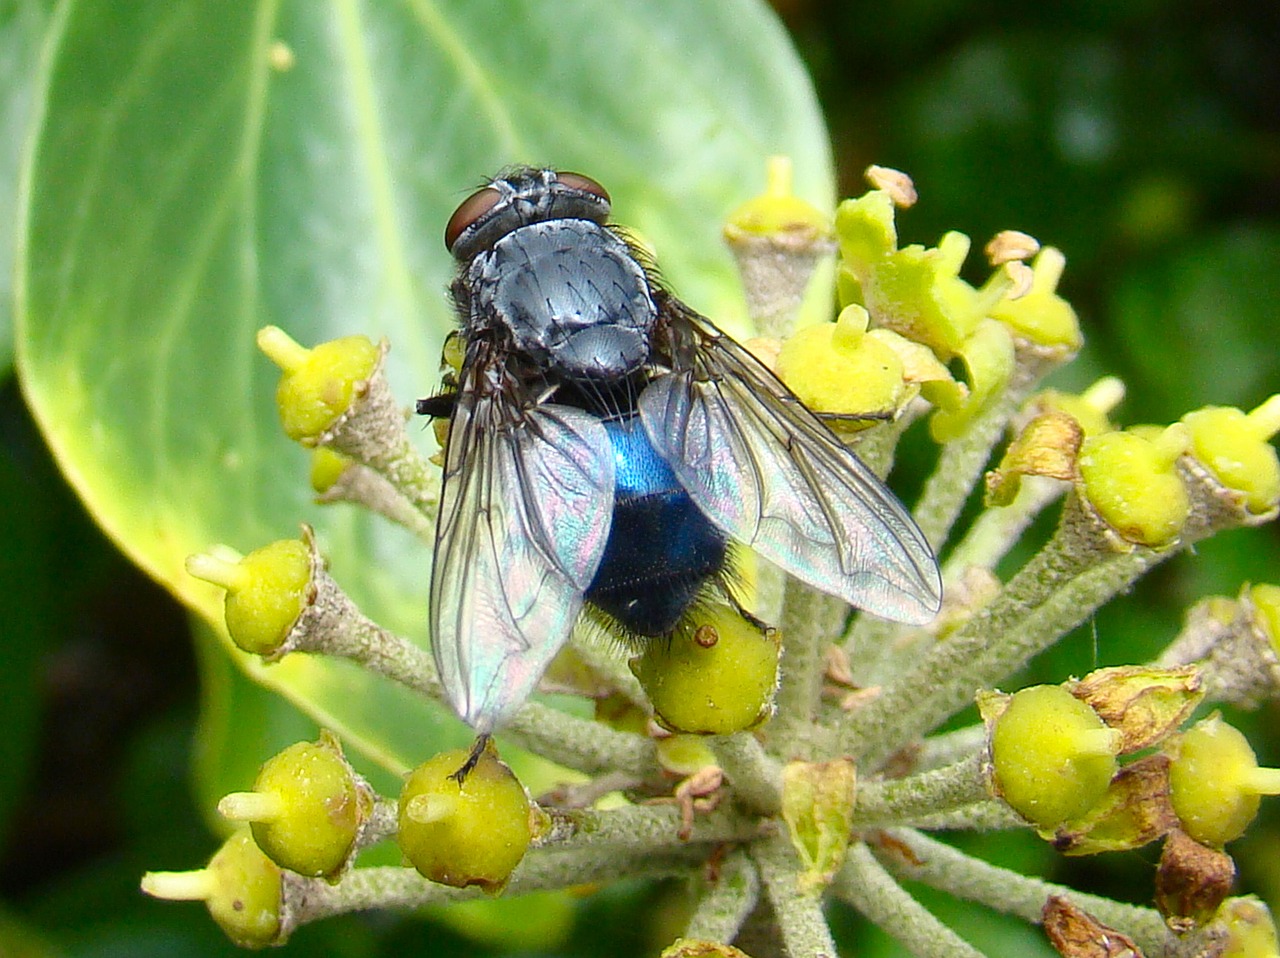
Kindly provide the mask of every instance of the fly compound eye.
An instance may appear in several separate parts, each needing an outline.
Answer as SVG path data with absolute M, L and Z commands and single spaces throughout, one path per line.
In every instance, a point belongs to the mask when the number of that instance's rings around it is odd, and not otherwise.
M 583 192 L 596 197 L 605 203 L 611 205 L 611 197 L 605 188 L 595 180 L 582 174 L 570 172 L 556 172 L 556 178 L 560 184 L 574 190 Z
M 446 248 L 451 254 L 458 239 L 462 233 L 495 207 L 501 198 L 500 192 L 492 187 L 486 187 L 473 194 L 461 203 L 450 218 L 445 229 L 444 238 Z

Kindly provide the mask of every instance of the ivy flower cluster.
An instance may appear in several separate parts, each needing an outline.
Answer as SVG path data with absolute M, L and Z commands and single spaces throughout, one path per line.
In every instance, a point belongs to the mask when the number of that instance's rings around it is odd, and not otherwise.
M 301 925 L 355 909 L 404 908 L 650 876 L 683 878 L 692 900 L 685 933 L 663 955 L 836 954 L 823 907 L 832 900 L 857 910 L 921 957 L 968 958 L 981 953 L 923 907 L 903 882 L 917 882 L 1035 923 L 1063 955 L 1258 956 L 1278 954 L 1275 926 L 1260 900 L 1232 895 L 1235 868 L 1226 847 L 1249 828 L 1263 796 L 1280 793 L 1280 770 L 1260 768 L 1248 743 L 1214 706 L 1255 707 L 1280 693 L 1280 585 L 1258 584 L 1195 604 L 1158 659 L 1013 691 L 996 687 L 1156 565 L 1218 531 L 1271 521 L 1280 505 L 1280 464 L 1270 440 L 1280 428 L 1280 395 L 1249 411 L 1207 406 L 1168 424 L 1119 427 L 1111 420 L 1125 387 L 1110 377 L 1075 395 L 1041 387 L 1045 376 L 1073 358 L 1083 343 L 1075 311 L 1056 291 L 1066 258 L 1023 233 L 1003 232 L 984 248 L 990 275 L 977 287 L 959 276 L 971 239 L 952 231 L 931 248 L 899 245 L 895 218 L 917 198 L 904 173 L 871 167 L 868 193 L 840 204 L 833 221 L 791 194 L 786 162 L 774 161 L 767 192 L 734 213 L 726 229 L 761 337 L 747 344 L 880 475 L 888 473 L 899 436 L 921 419 L 939 453 L 912 514 L 944 560 L 945 605 L 931 625 L 911 628 L 871 619 L 762 565 L 748 571 L 756 611 L 779 629 L 747 628 L 730 609 L 696 616 L 628 663 L 583 628 L 554 668 L 556 686 L 592 700 L 594 719 L 527 702 L 499 738 L 577 772 L 573 784 L 534 799 L 488 743 L 463 778 L 464 752 L 424 756 L 397 796 L 376 794 L 329 732 L 269 759 L 248 790 L 224 797 L 218 811 L 240 827 L 202 870 L 148 873 L 142 888 L 160 898 L 201 900 L 233 941 L 251 948 L 284 942 Z M 305 349 L 277 328 L 261 330 L 258 345 L 284 371 L 276 398 L 286 435 L 315 450 L 312 480 L 321 501 L 366 507 L 432 541 L 440 471 L 409 439 L 403 407 L 381 374 L 386 348 L 358 335 Z M 329 574 L 314 535 L 239 554 L 221 545 L 188 560 L 190 573 L 225 588 L 226 629 L 239 648 L 270 660 L 301 653 L 345 657 L 437 701 L 443 696 L 429 653 L 367 618 Z M 1149 906 L 1122 903 L 995 866 L 944 841 L 946 831 L 1029 829 L 1063 855 L 1094 855 L 1161 843 Z M 837 320 L 791 328 L 816 268 L 836 250 Z M 1057 531 L 1011 575 L 1005 558 L 1037 515 L 1059 509 Z M 398 843 L 404 866 L 365 866 L 359 852 L 385 841 Z M 979 721 L 943 732 L 943 724 L 976 703 Z M 960 526 L 963 506 L 981 486 L 984 508 Z

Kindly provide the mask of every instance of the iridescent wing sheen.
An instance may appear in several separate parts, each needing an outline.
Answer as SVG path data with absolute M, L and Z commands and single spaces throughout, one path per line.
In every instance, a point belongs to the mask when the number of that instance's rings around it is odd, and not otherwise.
M 942 583 L 933 551 L 907 512 L 883 483 L 761 363 L 701 316 L 668 302 L 668 321 L 679 325 L 675 336 L 691 333 L 694 345 L 669 373 L 653 380 L 639 397 L 640 416 L 655 449 L 664 457 L 697 506 L 721 529 L 795 577 L 881 617 L 910 624 L 925 624 L 939 611 Z
M 458 714 L 480 733 L 502 724 L 525 701 L 570 633 L 602 555 L 610 527 L 614 484 L 612 449 L 602 422 L 581 410 L 547 403 L 521 412 L 502 398 L 479 397 L 465 387 L 455 406 L 450 428 L 430 594 L 430 617 L 434 658 L 446 693 Z

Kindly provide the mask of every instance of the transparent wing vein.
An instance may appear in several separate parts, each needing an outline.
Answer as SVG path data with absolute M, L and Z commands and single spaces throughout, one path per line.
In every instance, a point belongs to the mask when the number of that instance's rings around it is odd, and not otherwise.
M 462 718 L 481 732 L 501 724 L 531 693 L 552 658 L 563 645 L 582 606 L 582 595 L 595 574 L 608 536 L 613 500 L 613 457 L 607 434 L 599 421 L 583 411 L 548 404 L 516 416 L 496 400 L 460 396 L 451 425 L 430 595 L 433 654 L 447 695 Z
M 700 509 L 719 527 L 799 579 L 880 616 L 911 624 L 930 620 L 940 606 L 941 585 L 934 553 L 900 503 L 872 472 L 748 352 L 699 317 L 686 316 L 703 342 L 689 366 L 654 380 L 640 397 L 641 417 L 653 443 Z

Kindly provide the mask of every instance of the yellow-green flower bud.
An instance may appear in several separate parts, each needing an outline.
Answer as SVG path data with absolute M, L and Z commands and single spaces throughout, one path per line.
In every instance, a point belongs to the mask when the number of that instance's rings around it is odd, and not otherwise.
M 1104 796 L 1117 769 L 1116 754 L 1120 733 L 1107 727 L 1093 710 L 1060 686 L 1036 686 L 1022 690 L 1005 700 L 981 696 L 978 704 L 989 724 L 994 779 L 1001 798 L 1027 819 L 1046 829 L 1084 814 Z
M 1275 449 L 1268 441 L 1280 428 L 1280 394 L 1248 413 L 1232 407 L 1208 407 L 1188 413 L 1182 420 L 1189 430 L 1191 441 L 1190 453 L 1213 474 L 1224 487 L 1241 495 L 1248 510 L 1256 515 L 1271 512 L 1280 504 L 1280 462 Z
M 757 726 L 771 716 L 777 679 L 779 640 L 774 630 L 763 631 L 727 606 L 717 605 L 699 608 L 678 625 L 670 641 L 649 641 L 641 655 L 631 659 L 631 666 L 655 709 L 657 721 L 671 730 L 705 734 L 727 734 Z
M 1039 411 L 1054 410 L 1064 412 L 1076 420 L 1086 437 L 1096 436 L 1114 429 L 1107 415 L 1123 400 L 1125 389 L 1123 382 L 1116 377 L 1108 376 L 1100 379 L 1078 395 L 1051 389 L 1044 390 L 1033 401 L 1033 407 Z
M 521 783 L 499 758 L 490 741 L 461 783 L 454 776 L 469 758 L 469 750 L 459 749 L 440 753 L 411 772 L 400 795 L 398 842 L 408 862 L 427 879 L 454 887 L 478 886 L 488 893 L 499 893 L 523 857 L 532 837 L 530 801 Z
M 1272 649 L 1280 656 L 1280 586 L 1262 583 L 1249 587 L 1248 594 L 1252 607 L 1254 620 L 1269 640 Z
M 1280 942 L 1274 922 L 1268 908 L 1257 898 L 1250 896 L 1229 899 L 1223 903 L 1215 917 L 1214 924 L 1225 932 L 1226 938 L 1218 958 L 1273 958 L 1280 953 Z
M 300 540 L 278 540 L 234 562 L 213 553 L 192 555 L 187 561 L 187 569 L 193 575 L 226 589 L 224 607 L 228 632 L 237 646 L 247 652 L 268 655 L 279 650 L 302 611 L 311 577 L 311 557 L 307 545 Z
M 683 778 L 694 775 L 703 769 L 717 764 L 717 758 L 702 736 L 678 733 L 658 740 L 656 746 L 658 762 L 665 771 Z
M 1198 723 L 1171 743 L 1170 795 L 1173 806 L 1188 835 L 1207 845 L 1219 847 L 1241 836 L 1257 814 L 1261 795 L 1280 794 L 1280 770 L 1258 767 L 1255 754 L 1242 734 L 1215 714 Z
M 319 494 L 323 494 L 333 487 L 342 475 L 352 464 L 352 460 L 325 446 L 318 446 L 312 450 L 309 480 L 313 490 Z
M 1082 341 L 1077 315 L 1072 307 L 1055 292 L 1066 261 L 1062 253 L 1055 248 L 1047 247 L 1039 252 L 1032 264 L 1032 284 L 1029 292 L 1015 299 L 1007 298 L 1001 300 L 990 310 L 990 316 L 1006 325 L 1015 335 L 1038 345 L 1073 353 L 1081 347 Z
M 1157 548 L 1173 544 L 1190 514 L 1190 499 L 1175 466 L 1178 457 L 1186 450 L 1186 430 L 1176 423 L 1151 440 L 1131 431 L 1106 433 L 1085 439 L 1079 461 L 1084 493 L 1100 517 L 1125 541 Z
M 789 157 L 775 156 L 769 158 L 766 170 L 766 189 L 764 193 L 747 201 L 731 213 L 725 225 L 725 235 L 730 241 L 744 235 L 769 237 L 805 235 L 815 237 L 828 237 L 831 232 L 830 219 L 818 209 L 792 192 L 792 167 Z
M 284 431 L 294 440 L 318 438 L 350 408 L 359 386 L 374 373 L 379 359 L 379 349 L 366 336 L 351 336 L 327 342 L 310 349 L 301 346 L 280 329 L 268 326 L 258 332 L 258 347 L 284 371 L 275 396 Z
M 862 306 L 850 305 L 842 311 L 836 323 L 821 323 L 800 329 L 783 343 L 777 362 L 777 374 L 809 409 L 819 412 L 842 414 L 891 413 L 897 410 L 905 394 L 904 367 L 897 353 L 883 341 L 867 334 L 868 314 Z
M 212 858 L 205 869 L 186 872 L 155 872 L 144 875 L 141 888 L 145 893 L 165 900 L 196 900 L 204 902 L 214 920 L 237 946 L 249 948 L 260 948 L 280 943 L 282 870 L 258 848 L 245 828 L 229 838 Z
M 309 877 L 334 878 L 349 860 L 359 830 L 373 810 L 372 792 L 359 781 L 345 759 L 337 739 L 324 732 L 318 742 L 295 743 L 267 761 L 260 770 L 251 792 L 227 795 L 219 805 L 219 812 L 229 819 L 250 822 L 254 839 L 265 854 L 280 866 Z

